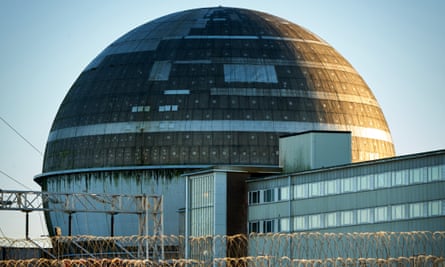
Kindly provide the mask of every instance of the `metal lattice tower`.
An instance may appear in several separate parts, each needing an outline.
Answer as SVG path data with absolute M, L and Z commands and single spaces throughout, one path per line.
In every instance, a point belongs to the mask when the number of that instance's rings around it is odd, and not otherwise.
M 138 235 L 152 236 L 156 242 L 150 246 L 152 250 L 152 254 L 151 258 L 156 260 L 164 258 L 162 238 L 163 234 L 163 201 L 162 196 L 156 195 L 117 195 L 103 194 L 81 193 L 56 193 L 50 192 L 28 191 L 0 190 L 0 210 L 19 211 L 26 213 L 26 237 L 29 241 L 29 213 L 34 211 L 55 212 L 63 212 L 68 214 L 69 222 L 69 226 L 68 235 L 71 236 L 72 213 L 105 213 L 111 215 L 111 236 L 114 236 L 114 216 L 117 214 L 134 214 L 138 215 Z M 149 258 L 148 244 L 146 244 L 145 258 Z M 138 257 L 142 257 L 144 253 L 138 253 Z

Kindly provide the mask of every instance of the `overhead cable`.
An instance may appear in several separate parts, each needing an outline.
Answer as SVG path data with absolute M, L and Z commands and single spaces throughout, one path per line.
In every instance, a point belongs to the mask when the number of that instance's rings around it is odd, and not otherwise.
M 36 151 L 42 156 L 43 156 L 43 153 L 35 146 L 21 134 L 9 123 L 3 118 L 0 115 L 0 120 L 1 120 L 11 129 L 27 143 Z
M 4 171 L 0 170 L 0 174 L 1 173 L 5 176 L 9 178 L 15 182 L 19 184 L 27 189 L 31 190 L 32 191 L 33 189 L 19 181 L 6 173 Z

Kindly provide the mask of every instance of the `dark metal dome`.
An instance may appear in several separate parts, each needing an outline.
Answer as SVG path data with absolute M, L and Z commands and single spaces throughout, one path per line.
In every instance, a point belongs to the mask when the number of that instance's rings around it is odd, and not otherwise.
M 353 162 L 394 155 L 394 148 L 389 130 L 382 112 L 373 94 L 361 77 L 347 61 L 327 43 L 309 31 L 284 19 L 256 11 L 234 8 L 218 7 L 189 10 L 167 15 L 136 28 L 115 41 L 93 60 L 77 79 L 62 103 L 53 124 L 46 148 L 43 172 L 47 172 L 91 168 L 128 166 L 163 166 L 177 168 L 222 164 L 262 166 L 278 165 L 278 139 L 280 135 L 311 130 L 352 131 Z

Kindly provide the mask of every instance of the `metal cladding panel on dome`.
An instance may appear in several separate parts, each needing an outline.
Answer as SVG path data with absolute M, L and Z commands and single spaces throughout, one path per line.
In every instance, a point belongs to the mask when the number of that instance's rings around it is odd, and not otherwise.
M 50 132 L 45 155 L 44 172 L 84 168 L 151 165 L 215 165 L 220 164 L 278 166 L 278 140 L 280 135 L 311 130 L 347 130 L 352 132 L 352 160 L 358 161 L 394 155 L 394 149 L 388 127 L 380 107 L 368 86 L 348 62 L 325 41 L 303 28 L 278 17 L 252 10 L 218 7 L 182 11 L 151 21 L 129 32 L 107 47 L 78 77 L 61 105 Z

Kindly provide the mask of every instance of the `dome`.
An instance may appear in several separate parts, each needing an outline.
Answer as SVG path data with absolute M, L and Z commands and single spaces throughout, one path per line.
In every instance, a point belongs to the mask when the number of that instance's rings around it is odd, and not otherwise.
M 194 9 L 171 14 L 149 22 L 132 30 L 111 44 L 92 61 L 81 73 L 70 89 L 59 109 L 50 132 L 45 153 L 43 173 L 80 169 L 131 166 L 162 166 L 170 168 L 192 168 L 198 166 L 225 165 L 278 166 L 278 138 L 283 135 L 313 130 L 334 131 L 350 131 L 352 135 L 352 160 L 357 161 L 393 156 L 394 148 L 387 123 L 376 99 L 366 83 L 357 72 L 334 48 L 311 32 L 287 20 L 261 12 L 235 8 L 218 7 Z

